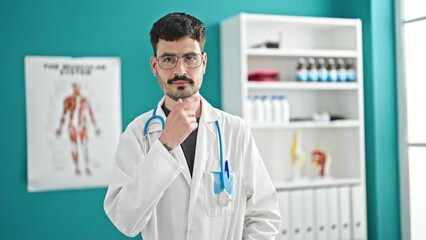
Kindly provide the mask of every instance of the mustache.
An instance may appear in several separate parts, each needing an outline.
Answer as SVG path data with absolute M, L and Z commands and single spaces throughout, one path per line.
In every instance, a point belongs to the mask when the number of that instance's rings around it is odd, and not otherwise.
M 174 78 L 168 80 L 167 82 L 168 84 L 172 84 L 175 81 L 182 80 L 187 81 L 191 84 L 195 83 L 194 82 L 193 80 L 185 76 L 177 76 L 173 77 Z

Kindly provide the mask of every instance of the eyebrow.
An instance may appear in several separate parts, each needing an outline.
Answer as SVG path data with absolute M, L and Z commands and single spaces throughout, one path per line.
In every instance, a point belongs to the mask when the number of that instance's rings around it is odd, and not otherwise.
M 166 52 L 164 53 L 159 57 L 166 56 L 177 56 L 177 54 L 173 53 Z M 185 55 L 198 54 L 195 52 L 186 52 L 188 53 L 179 54 L 183 56 Z
M 164 53 L 160 56 L 176 56 L 176 54 L 172 53 L 166 53 L 168 52 Z

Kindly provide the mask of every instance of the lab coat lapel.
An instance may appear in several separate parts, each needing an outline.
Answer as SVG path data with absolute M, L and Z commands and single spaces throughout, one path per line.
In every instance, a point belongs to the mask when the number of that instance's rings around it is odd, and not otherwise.
M 180 164 L 184 166 L 184 168 L 182 172 L 183 175 L 189 186 L 190 184 L 191 186 L 191 182 L 192 182 L 190 173 L 188 165 L 182 149 L 180 146 L 174 150 L 173 153 L 180 163 Z
M 195 158 L 191 186 L 190 200 L 188 214 L 188 229 L 190 228 L 196 207 L 199 190 L 202 183 L 203 175 L 205 171 L 206 164 L 212 151 L 216 150 L 215 146 L 217 135 L 215 129 L 215 125 L 214 121 L 218 120 L 218 116 L 213 107 L 202 97 L 202 110 L 199 125 L 196 146 Z

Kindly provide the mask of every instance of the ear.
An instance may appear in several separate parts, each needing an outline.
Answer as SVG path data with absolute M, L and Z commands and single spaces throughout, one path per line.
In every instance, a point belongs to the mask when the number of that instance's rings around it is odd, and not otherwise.
M 152 73 L 153 71 L 154 76 L 157 76 L 157 68 L 156 70 L 157 61 L 155 57 L 156 56 L 151 56 L 150 62 Z
M 204 52 L 202 57 L 203 65 L 203 72 L 204 74 L 206 70 L 207 58 L 207 53 Z

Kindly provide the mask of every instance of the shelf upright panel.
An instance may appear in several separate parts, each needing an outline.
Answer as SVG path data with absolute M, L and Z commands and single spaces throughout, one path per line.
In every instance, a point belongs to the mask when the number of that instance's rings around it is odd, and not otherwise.
M 243 56 L 244 52 L 241 40 L 244 34 L 244 25 L 241 21 L 241 16 L 237 16 L 232 18 L 228 19 L 221 23 L 220 27 L 221 37 L 221 63 L 222 73 L 221 71 L 222 108 L 231 113 L 236 115 L 243 116 L 244 102 L 246 98 L 246 93 L 242 90 L 245 89 L 245 81 L 242 81 L 246 75 L 246 63 Z

